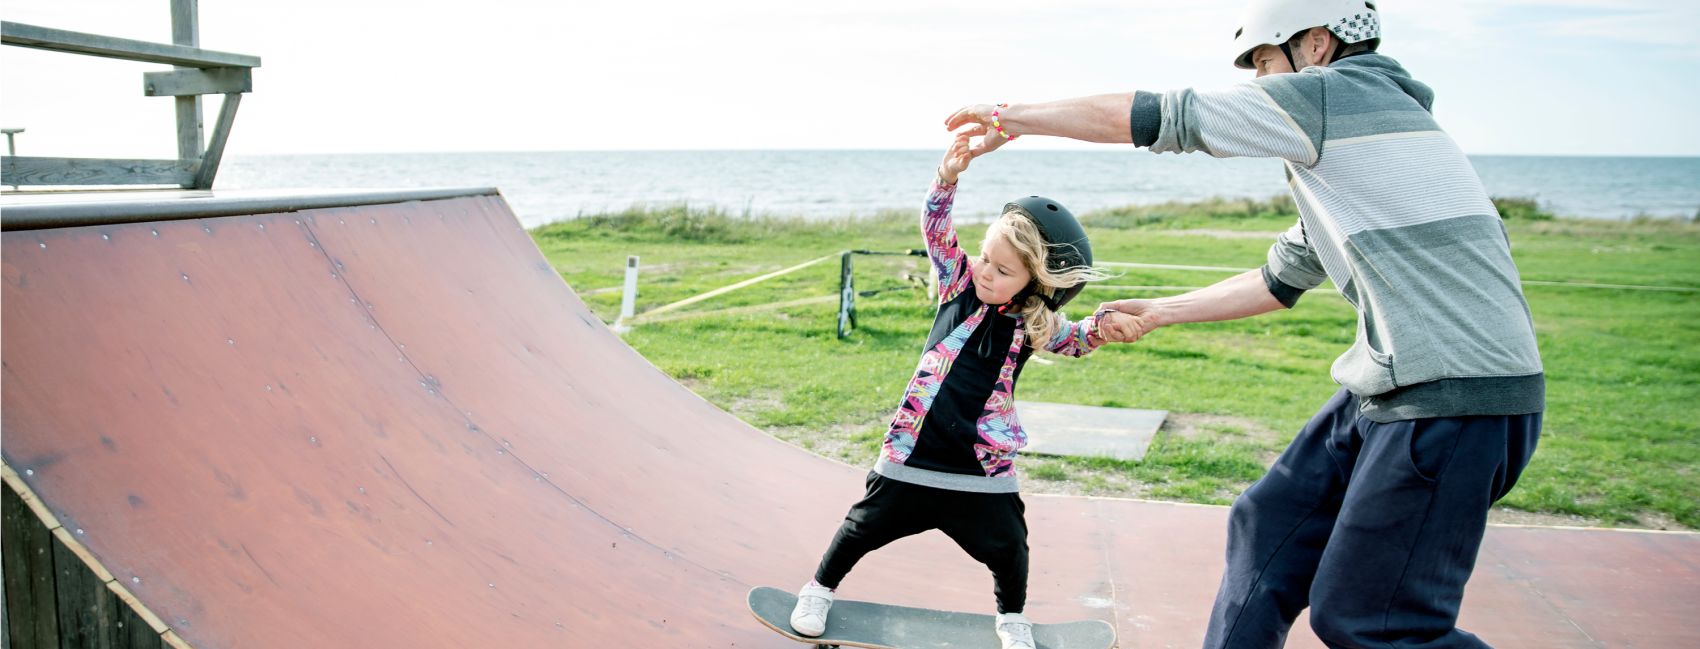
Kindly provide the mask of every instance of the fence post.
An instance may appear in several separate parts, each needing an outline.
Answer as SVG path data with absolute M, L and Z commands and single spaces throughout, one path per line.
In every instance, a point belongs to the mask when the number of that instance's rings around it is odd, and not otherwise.
M 634 316 L 639 264 L 639 256 L 633 255 L 627 259 L 623 294 L 620 313 L 614 328 L 617 333 L 624 333 L 631 328 L 622 323 Z
M 855 328 L 855 292 L 853 284 L 853 251 L 847 251 L 842 254 L 841 260 L 840 305 L 837 321 L 837 338 L 842 339 L 848 336 L 851 329 Z

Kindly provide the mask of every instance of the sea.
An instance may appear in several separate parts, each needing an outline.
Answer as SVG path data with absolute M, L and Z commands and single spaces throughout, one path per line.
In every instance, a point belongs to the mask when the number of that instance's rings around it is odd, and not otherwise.
M 228 156 L 214 186 L 221 189 L 489 187 L 498 188 L 526 226 L 639 207 L 684 205 L 736 215 L 836 219 L 918 209 L 941 156 L 940 150 L 735 150 L 731 151 L 601 151 Z M 976 160 L 960 182 L 956 206 L 958 219 L 989 219 L 1011 198 L 1039 194 L 1061 202 L 1078 214 L 1114 207 L 1216 198 L 1265 199 L 1287 192 L 1280 162 L 1269 159 L 1216 159 L 1203 155 L 1158 155 L 1132 148 L 1117 150 L 1002 150 Z M 1479 155 L 1469 157 L 1491 196 L 1533 199 L 1545 210 L 1563 217 L 1598 219 L 1700 218 L 1700 157 L 1581 157 Z

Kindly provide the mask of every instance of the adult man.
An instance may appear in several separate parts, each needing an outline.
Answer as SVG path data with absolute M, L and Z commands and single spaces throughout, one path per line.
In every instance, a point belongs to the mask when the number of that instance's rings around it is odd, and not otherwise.
M 1359 315 L 1356 341 L 1333 364 L 1332 375 L 1343 387 L 1301 431 L 1268 473 L 1237 499 L 1230 512 L 1227 564 L 1206 634 L 1206 647 L 1280 647 L 1296 615 L 1309 605 L 1313 630 L 1332 647 L 1484 647 L 1486 643 L 1455 627 L 1459 604 L 1482 538 L 1489 506 L 1509 490 L 1534 450 L 1544 407 L 1544 380 L 1530 317 L 1503 226 L 1469 162 L 1428 113 L 1433 92 L 1379 52 L 1379 17 L 1373 2 L 1358 0 L 1255 0 L 1235 37 L 1238 67 L 1258 70 L 1256 79 L 1224 89 L 1110 94 L 1032 105 L 968 106 L 947 119 L 947 128 L 977 123 L 988 129 L 977 154 L 996 149 L 1013 136 L 1039 134 L 1102 142 L 1129 142 L 1158 151 L 1283 158 L 1300 218 L 1271 247 L 1264 267 L 1184 295 L 1152 300 L 1128 299 L 1106 305 L 1135 316 L 1133 325 L 1109 329 L 1112 339 L 1133 341 L 1165 325 L 1243 318 L 1294 305 L 1302 293 L 1330 278 Z

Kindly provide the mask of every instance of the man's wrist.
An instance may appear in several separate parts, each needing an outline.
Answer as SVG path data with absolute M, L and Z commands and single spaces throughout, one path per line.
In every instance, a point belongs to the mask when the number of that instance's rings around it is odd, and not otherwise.
M 1021 128 L 1019 117 L 1015 114 L 1017 110 L 1016 104 L 996 104 L 993 113 L 993 132 L 986 136 L 996 136 L 1006 141 L 1014 139 L 1027 132 Z
M 1151 330 L 1172 324 L 1170 319 L 1172 315 L 1170 306 L 1165 299 L 1160 298 L 1151 300 L 1146 303 L 1146 311 L 1143 319 L 1149 323 Z

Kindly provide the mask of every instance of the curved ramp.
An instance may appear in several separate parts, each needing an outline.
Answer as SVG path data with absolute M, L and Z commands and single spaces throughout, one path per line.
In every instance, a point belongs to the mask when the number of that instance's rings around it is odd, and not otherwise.
M 197 647 L 710 647 L 794 647 L 751 619 L 743 595 L 753 585 L 795 586 L 807 579 L 844 510 L 860 493 L 863 472 L 780 443 L 698 398 L 630 350 L 587 309 L 545 261 L 499 195 L 470 195 L 437 200 L 4 233 L 4 462 L 98 563 L 185 643 Z M 1692 607 L 1700 598 L 1696 535 L 1492 528 L 1465 604 L 1464 625 L 1501 647 L 1690 646 L 1700 644 Z M 1029 613 L 1044 621 L 1100 617 L 1117 626 L 1124 647 L 1197 646 L 1220 570 L 1225 509 L 1104 499 L 1029 496 L 1033 572 Z M 939 535 L 923 535 L 874 553 L 844 585 L 856 598 L 971 611 L 991 610 L 990 576 Z M 1301 622 L 1291 646 L 1318 646 Z

